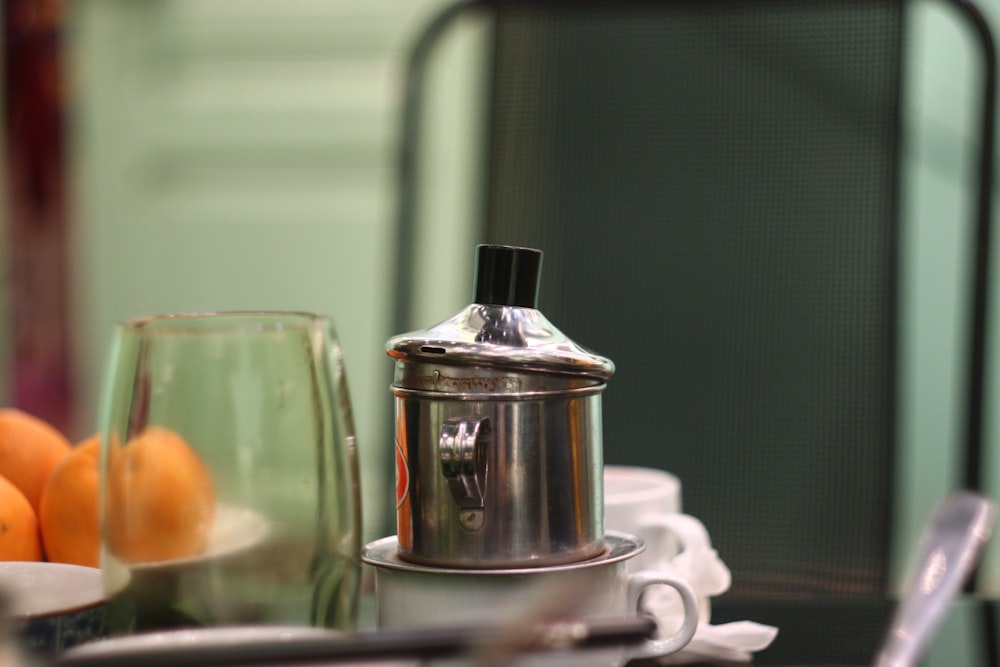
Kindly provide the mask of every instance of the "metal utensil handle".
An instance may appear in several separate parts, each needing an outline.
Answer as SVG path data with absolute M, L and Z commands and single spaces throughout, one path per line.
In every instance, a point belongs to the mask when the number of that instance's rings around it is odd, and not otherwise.
M 950 495 L 938 504 L 921 540 L 917 567 L 903 594 L 882 647 L 873 664 L 877 667 L 911 667 L 917 664 L 957 594 L 979 561 L 984 545 L 991 535 L 995 516 L 995 505 L 991 500 L 979 494 L 961 490 Z
M 55 658 L 51 667 L 131 667 L 138 664 L 147 667 L 233 667 L 335 664 L 352 665 L 396 659 L 407 660 L 462 657 L 498 639 L 497 628 L 492 624 L 436 628 L 386 629 L 359 632 L 341 637 L 293 639 L 281 642 L 250 640 L 235 644 L 162 643 L 105 652 L 88 653 L 71 650 Z M 522 637 L 521 653 L 538 653 L 628 645 L 647 640 L 656 630 L 656 622 L 648 617 L 611 617 L 605 618 L 565 619 L 536 625 L 528 637 Z

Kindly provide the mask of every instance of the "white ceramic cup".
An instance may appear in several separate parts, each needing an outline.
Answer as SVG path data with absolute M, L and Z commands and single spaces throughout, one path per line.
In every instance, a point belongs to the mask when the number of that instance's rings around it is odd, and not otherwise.
M 375 567 L 377 627 L 394 629 L 489 624 L 516 637 L 519 628 L 532 629 L 543 619 L 574 617 L 628 617 L 639 612 L 639 601 L 644 591 L 661 584 L 677 590 L 683 604 L 684 619 L 676 633 L 661 639 L 648 639 L 637 645 L 570 651 L 538 652 L 521 656 L 513 663 L 519 667 L 617 667 L 634 658 L 660 657 L 679 651 L 691 640 L 698 623 L 697 602 L 690 586 L 681 578 L 669 573 L 651 571 L 628 573 L 626 561 L 642 550 L 642 542 L 633 536 L 610 533 L 606 536 L 609 551 L 602 557 L 566 565 L 510 570 L 483 570 L 436 568 L 408 563 L 397 559 L 395 536 L 370 543 L 363 551 L 363 561 Z
M 605 529 L 637 535 L 645 542 L 647 549 L 631 561 L 630 566 L 633 570 L 653 568 L 671 559 L 686 547 L 711 547 L 706 527 L 697 519 L 681 512 L 681 482 L 674 474 L 658 469 L 624 466 L 604 466 L 604 507 Z
M 650 468 L 626 466 L 604 466 L 604 507 L 605 529 L 637 535 L 645 542 L 647 549 L 629 562 L 629 569 L 634 571 L 670 569 L 669 564 L 680 552 L 688 549 L 711 550 L 710 536 L 704 525 L 695 517 L 682 513 L 682 486 L 678 477 L 666 471 Z M 698 598 L 701 620 L 706 623 L 711 610 L 707 596 L 702 595 Z

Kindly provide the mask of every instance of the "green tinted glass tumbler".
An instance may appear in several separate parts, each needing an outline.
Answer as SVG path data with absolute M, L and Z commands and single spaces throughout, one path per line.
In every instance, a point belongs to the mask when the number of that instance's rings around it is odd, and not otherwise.
M 315 314 L 282 312 L 178 314 L 121 323 L 115 334 L 102 410 L 102 566 L 106 590 L 121 608 L 133 609 L 135 630 L 246 624 L 311 625 L 351 630 L 356 624 L 360 573 L 360 500 L 355 439 L 341 350 L 330 319 Z

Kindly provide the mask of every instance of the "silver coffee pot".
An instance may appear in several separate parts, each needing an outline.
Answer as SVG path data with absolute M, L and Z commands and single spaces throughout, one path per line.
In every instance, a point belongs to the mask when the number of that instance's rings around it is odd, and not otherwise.
M 585 560 L 600 555 L 605 548 L 603 522 L 601 394 L 614 371 L 613 363 L 571 341 L 536 309 L 542 254 L 536 249 L 482 244 L 478 249 L 474 302 L 452 318 L 428 329 L 399 335 L 387 341 L 387 354 L 396 361 L 392 392 L 396 410 L 397 532 L 400 559 L 440 567 L 493 569 L 549 566 Z

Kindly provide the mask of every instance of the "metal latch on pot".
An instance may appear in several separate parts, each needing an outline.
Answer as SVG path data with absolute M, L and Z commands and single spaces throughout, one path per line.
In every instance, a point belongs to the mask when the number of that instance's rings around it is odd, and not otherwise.
M 446 420 L 442 425 L 439 443 L 439 451 L 442 473 L 447 481 L 454 500 L 460 509 L 460 519 L 463 529 L 476 530 L 482 527 L 486 476 L 487 446 L 490 435 L 489 418 L 473 419 L 454 418 Z

